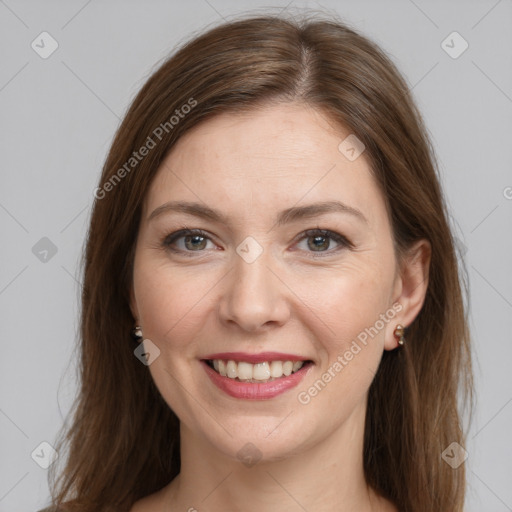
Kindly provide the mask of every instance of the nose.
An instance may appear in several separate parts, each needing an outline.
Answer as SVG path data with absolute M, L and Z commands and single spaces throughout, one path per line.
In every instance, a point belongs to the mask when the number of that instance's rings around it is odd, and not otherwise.
M 289 302 L 287 299 L 289 290 L 284 283 L 277 270 L 273 269 L 270 259 L 265 252 L 250 264 L 236 254 L 232 270 L 228 273 L 219 303 L 219 314 L 221 322 L 225 325 L 231 327 L 235 324 L 241 329 L 248 332 L 256 332 L 272 325 L 281 326 L 286 323 L 290 316 Z

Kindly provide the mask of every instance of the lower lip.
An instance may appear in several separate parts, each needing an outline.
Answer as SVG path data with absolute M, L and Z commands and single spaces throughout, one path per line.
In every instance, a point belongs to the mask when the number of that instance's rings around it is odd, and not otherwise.
M 200 360 L 207 374 L 215 385 L 227 394 L 235 398 L 250 400 L 261 400 L 270 399 L 281 394 L 298 385 L 314 364 L 308 363 L 296 372 L 288 376 L 284 376 L 269 382 L 261 383 L 246 383 L 222 376 L 213 369 L 204 360 Z

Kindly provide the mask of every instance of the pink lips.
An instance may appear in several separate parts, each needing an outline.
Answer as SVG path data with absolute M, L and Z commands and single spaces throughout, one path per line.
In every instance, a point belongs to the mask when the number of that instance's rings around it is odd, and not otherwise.
M 269 382 L 259 383 L 248 383 L 222 376 L 209 366 L 205 360 L 201 360 L 201 363 L 208 376 L 217 387 L 234 398 L 252 400 L 264 400 L 273 398 L 298 385 L 314 364 L 307 363 L 300 369 L 296 372 L 288 376 L 284 376 Z M 305 361 L 305 358 L 298 356 L 292 356 L 288 354 L 268 353 L 254 355 L 235 353 L 214 354 L 207 357 L 208 360 L 215 359 L 242 361 L 253 363 L 276 360 L 280 360 Z

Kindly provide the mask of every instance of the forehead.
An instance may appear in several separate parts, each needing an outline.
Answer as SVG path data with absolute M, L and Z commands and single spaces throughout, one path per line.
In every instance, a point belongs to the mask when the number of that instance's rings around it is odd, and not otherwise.
M 300 104 L 282 104 L 243 114 L 221 114 L 198 125 L 181 137 L 161 165 L 148 193 L 146 210 L 153 209 L 167 201 L 177 199 L 205 202 L 225 210 L 252 207 L 278 210 L 295 204 L 299 201 L 342 200 L 368 213 L 368 217 L 372 218 L 372 211 L 384 206 L 382 197 L 370 172 L 370 167 L 364 153 L 352 161 L 339 149 L 339 144 L 350 135 L 350 131 L 335 124 L 319 111 Z

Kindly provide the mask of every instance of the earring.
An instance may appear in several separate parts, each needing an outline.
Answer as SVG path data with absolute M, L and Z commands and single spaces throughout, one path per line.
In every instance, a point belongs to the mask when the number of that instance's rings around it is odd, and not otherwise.
M 141 327 L 137 325 L 132 331 L 132 335 L 135 340 L 139 342 L 142 340 L 143 336 Z
M 404 331 L 405 327 L 400 324 L 398 324 L 394 332 L 395 337 L 397 337 L 399 345 L 404 345 L 405 341 L 404 336 Z

